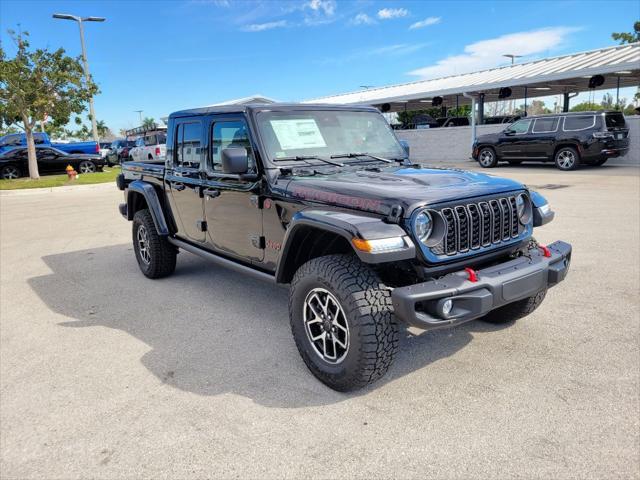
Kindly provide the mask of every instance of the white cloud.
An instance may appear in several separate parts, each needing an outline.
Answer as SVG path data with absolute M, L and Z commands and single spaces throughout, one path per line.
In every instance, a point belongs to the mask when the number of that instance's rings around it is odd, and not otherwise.
M 424 20 L 413 23 L 409 28 L 410 29 L 418 29 L 437 24 L 441 22 L 441 17 L 432 17 L 434 16 L 424 19 Z
M 397 44 L 380 47 L 367 51 L 367 55 L 383 55 L 398 56 L 413 53 L 423 48 L 428 45 L 425 43 L 414 43 L 410 44 Z
M 354 25 L 371 25 L 376 23 L 375 19 L 374 19 L 365 13 L 358 13 L 354 18 L 350 20 L 350 23 Z
M 449 56 L 439 61 L 434 65 L 414 70 L 408 74 L 426 78 L 435 78 L 497 67 L 509 61 L 502 56 L 509 53 L 526 56 L 542 53 L 560 46 L 564 43 L 567 35 L 577 30 L 576 28 L 562 27 L 551 27 L 530 31 L 508 34 L 495 38 L 476 42 L 465 46 L 463 54 Z
M 327 16 L 333 16 L 336 8 L 336 4 L 335 0 L 310 0 L 307 4 L 308 8 L 316 12 L 322 13 Z
M 247 25 L 242 28 L 244 31 L 251 32 L 259 32 L 272 29 L 285 27 L 288 23 L 284 20 L 279 20 L 281 21 L 276 21 L 257 24 L 253 24 Z
M 321 25 L 333 22 L 335 19 L 335 14 L 337 5 L 335 0 L 311 0 L 305 3 L 304 3 L 302 8 L 308 12 L 304 19 L 304 23 L 307 25 Z
M 385 8 L 378 11 L 377 16 L 383 20 L 396 18 L 405 17 L 409 15 L 409 11 L 404 8 Z

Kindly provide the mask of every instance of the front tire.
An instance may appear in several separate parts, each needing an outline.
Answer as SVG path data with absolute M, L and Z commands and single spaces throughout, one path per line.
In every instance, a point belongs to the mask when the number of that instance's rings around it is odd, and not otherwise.
M 563 171 L 568 171 L 576 169 L 579 165 L 580 161 L 578 153 L 576 149 L 572 147 L 563 147 L 556 152 L 555 159 L 555 163 L 557 168 Z
M 3 179 L 16 179 L 20 177 L 21 177 L 22 173 L 19 167 L 18 167 L 14 165 L 6 165 L 1 168 L 0 174 Z
M 506 305 L 490 312 L 485 316 L 480 319 L 486 322 L 496 324 L 504 324 L 513 322 L 530 314 L 540 306 L 546 296 L 547 290 L 546 288 L 537 293 L 537 294 Z
M 307 262 L 298 269 L 291 283 L 289 310 L 292 333 L 299 352 L 310 371 L 322 382 L 334 390 L 345 392 L 361 388 L 383 376 L 391 365 L 398 348 L 399 337 L 398 326 L 394 318 L 390 292 L 370 268 L 351 255 L 331 255 L 316 258 Z
M 484 147 L 479 151 L 478 156 L 478 162 L 482 168 L 492 168 L 497 166 L 498 162 L 496 154 L 493 148 L 488 147 Z
M 147 208 L 137 211 L 134 217 L 132 231 L 134 250 L 137 261 L 141 271 L 147 277 L 153 279 L 164 277 L 173 273 L 176 266 L 177 249 L 167 241 L 165 237 L 159 235 L 157 231 L 151 213 Z

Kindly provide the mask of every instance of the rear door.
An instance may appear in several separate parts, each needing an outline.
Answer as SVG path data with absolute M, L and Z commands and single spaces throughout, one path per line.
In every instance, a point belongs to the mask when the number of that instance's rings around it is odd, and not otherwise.
M 264 239 L 262 231 L 262 213 L 259 196 L 260 190 L 260 183 L 257 179 L 258 170 L 255 159 L 253 146 L 246 121 L 241 115 L 223 115 L 211 117 L 207 128 L 210 141 L 209 155 L 203 187 L 205 215 L 207 223 L 207 243 L 214 249 L 227 255 L 259 262 L 264 258 Z M 225 174 L 222 170 L 222 151 L 226 148 L 246 148 L 249 157 L 250 175 Z
M 542 117 L 534 119 L 530 134 L 528 134 L 528 141 L 524 147 L 526 153 L 529 158 L 542 159 L 548 159 L 553 156 L 559 123 L 559 117 Z
M 171 197 L 173 209 L 176 213 L 176 221 L 178 225 L 178 234 L 183 238 L 200 243 L 205 241 L 206 235 L 204 224 L 203 199 L 201 190 L 202 186 L 201 164 L 202 158 L 202 146 L 203 126 L 201 118 L 194 119 L 176 120 L 171 161 L 166 163 L 167 167 L 165 178 Z

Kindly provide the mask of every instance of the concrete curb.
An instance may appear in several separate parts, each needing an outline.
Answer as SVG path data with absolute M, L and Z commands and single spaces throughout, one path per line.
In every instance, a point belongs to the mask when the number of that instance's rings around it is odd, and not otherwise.
M 12 190 L 0 190 L 0 197 L 9 196 L 32 195 L 52 193 L 68 192 L 82 190 L 107 190 L 111 189 L 116 190 L 117 188 L 114 181 L 103 183 L 84 185 L 37 188 L 32 188 Z

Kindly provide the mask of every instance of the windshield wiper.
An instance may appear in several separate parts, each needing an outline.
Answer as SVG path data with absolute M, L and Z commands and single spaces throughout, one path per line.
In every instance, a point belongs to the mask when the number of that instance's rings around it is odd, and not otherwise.
M 294 161 L 315 160 L 319 160 L 328 164 L 341 167 L 346 166 L 340 162 L 334 162 L 330 160 L 316 156 L 308 155 L 301 156 L 300 154 L 296 156 L 280 157 L 273 159 L 274 162 L 283 161 Z M 334 158 L 333 156 L 330 158 Z
M 387 163 L 392 163 L 395 161 L 402 161 L 405 159 L 389 159 L 377 156 L 364 152 L 360 153 L 350 153 L 333 155 L 329 158 L 335 159 L 336 158 L 356 158 L 364 156 L 367 156 L 373 159 Z

